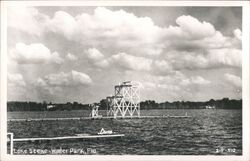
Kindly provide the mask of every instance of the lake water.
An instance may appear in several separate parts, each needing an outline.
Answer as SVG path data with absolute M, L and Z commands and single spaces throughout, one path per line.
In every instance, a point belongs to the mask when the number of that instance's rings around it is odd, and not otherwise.
M 216 109 L 214 110 L 157 110 L 141 111 L 141 115 L 184 115 L 186 112 L 192 118 L 178 118 L 156 119 L 148 119 L 96 120 L 83 120 L 52 121 L 8 122 L 8 132 L 14 132 L 14 138 L 35 137 L 44 137 L 67 136 L 74 135 L 80 133 L 96 134 L 102 128 L 126 135 L 122 138 L 85 140 L 72 140 L 50 141 L 14 143 L 14 149 L 23 150 L 31 148 L 38 149 L 68 149 L 72 148 L 76 149 L 94 149 L 91 154 L 112 154 L 149 155 L 242 155 L 242 110 L 230 110 Z M 54 111 L 50 112 L 8 112 L 8 118 L 27 118 L 50 117 L 80 117 L 89 115 L 88 111 Z

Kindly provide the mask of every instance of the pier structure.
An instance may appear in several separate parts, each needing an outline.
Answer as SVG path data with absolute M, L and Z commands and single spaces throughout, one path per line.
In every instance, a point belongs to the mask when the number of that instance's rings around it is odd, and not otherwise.
M 90 105 L 92 106 L 92 110 L 90 115 L 91 115 L 92 118 L 102 117 L 102 115 L 99 115 L 98 111 L 99 109 L 99 105 L 95 104 Z
M 124 82 L 120 83 L 114 87 L 114 95 L 112 96 L 107 97 L 108 107 L 107 117 L 109 117 L 111 116 L 115 118 L 122 117 L 122 118 L 129 117 L 140 117 L 140 83 L 138 82 L 130 81 L 126 81 L 128 82 Z

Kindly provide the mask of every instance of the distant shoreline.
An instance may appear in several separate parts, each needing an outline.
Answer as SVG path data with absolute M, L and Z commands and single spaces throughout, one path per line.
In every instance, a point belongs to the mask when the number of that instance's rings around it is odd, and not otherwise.
M 238 100 L 226 98 L 225 98 L 217 100 L 211 99 L 209 101 L 199 102 L 183 101 L 167 102 L 158 103 L 153 100 L 148 100 L 140 102 L 140 109 L 143 110 L 147 110 L 168 109 L 242 109 L 242 99 Z M 70 103 L 72 102 L 63 103 L 41 102 L 26 102 L 12 101 L 8 101 L 7 104 L 7 110 L 8 112 L 15 111 L 61 111 L 82 110 L 90 110 L 92 109 L 91 104 L 84 104 L 76 102 Z M 99 110 L 107 110 L 107 103 L 104 98 L 103 100 L 102 100 L 98 103 L 93 103 L 99 105 Z

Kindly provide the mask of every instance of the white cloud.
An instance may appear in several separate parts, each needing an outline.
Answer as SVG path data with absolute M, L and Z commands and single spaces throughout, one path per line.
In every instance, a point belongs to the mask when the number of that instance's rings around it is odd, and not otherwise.
M 69 52 L 66 56 L 66 60 L 67 59 L 71 61 L 73 61 L 77 60 L 77 57 L 74 55 L 70 53 Z
M 142 82 L 142 89 L 145 90 L 151 90 L 157 87 L 158 86 L 154 83 L 152 82 L 148 82 L 144 81 L 146 82 Z
M 165 60 L 155 60 L 152 65 L 153 71 L 154 73 L 158 73 L 163 75 L 165 74 L 169 74 L 173 72 L 173 67 L 171 63 Z
M 225 48 L 227 49 L 216 49 L 210 50 L 208 55 L 207 57 L 212 67 L 212 65 L 219 66 L 228 66 L 237 67 L 241 67 L 242 63 L 242 51 L 238 49 L 229 49 Z
M 18 87 L 25 86 L 26 86 L 26 84 L 22 75 L 18 73 L 12 74 L 8 73 L 8 85 L 14 87 L 16 87 L 20 86 Z
M 206 81 L 203 77 L 199 76 L 194 76 L 196 77 L 191 77 L 191 82 L 195 84 L 204 85 L 212 83 L 211 82 L 207 80 Z
M 177 85 L 169 84 L 161 84 L 150 82 L 143 82 L 142 86 L 143 88 L 143 90 L 151 90 L 149 91 L 154 90 L 161 89 L 165 90 L 174 91 L 179 91 L 180 89 L 181 88 Z
M 167 48 L 170 49 L 181 51 L 194 51 L 198 49 L 208 50 L 212 49 L 233 48 L 239 48 L 239 43 L 241 42 L 235 42 L 235 40 L 233 37 L 229 37 L 225 36 L 219 31 L 215 30 L 214 26 L 211 24 L 205 21 L 201 22 L 197 19 L 195 17 L 182 15 L 184 16 L 177 17 L 176 22 L 179 26 L 169 26 L 168 28 L 164 28 L 164 33 L 165 37 L 164 38 L 166 42 Z M 237 33 L 237 35 L 240 35 L 240 31 L 237 30 L 235 33 Z
M 8 27 L 9 27 L 34 35 L 41 36 L 41 35 L 44 31 L 44 22 L 45 24 L 48 20 L 48 16 L 45 15 L 40 13 L 39 12 L 36 8 L 32 7 L 25 7 L 18 5 L 20 6 L 14 6 L 8 7 Z
M 217 31 L 214 34 L 209 37 L 204 37 L 204 39 L 197 40 L 193 42 L 195 46 L 205 49 L 217 49 L 226 47 L 230 47 L 232 45 L 230 41 L 232 41 L 229 38 L 224 36 L 221 32 Z
M 179 79 L 179 84 L 183 86 L 187 86 L 198 85 L 207 85 L 211 83 L 209 80 L 207 80 L 200 76 L 192 76 L 189 78 L 185 76 L 181 76 L 183 77 L 180 81 Z
M 99 51 L 98 49 L 94 48 L 89 48 L 89 49 L 85 51 L 85 53 L 87 57 L 94 66 L 101 68 L 105 68 L 109 67 L 110 64 L 108 59 L 105 58 L 104 54 Z
M 75 91 L 81 87 L 81 86 L 84 87 L 89 86 L 92 82 L 92 80 L 87 74 L 72 70 L 72 71 L 67 73 L 63 72 L 51 74 L 47 75 L 42 78 L 38 78 L 34 84 L 36 88 L 35 89 L 37 94 L 44 96 L 48 96 L 48 93 L 52 98 L 56 97 L 61 94 L 66 93 L 71 89 L 75 89 Z M 68 93 L 69 95 L 72 93 Z
M 241 88 L 242 86 L 242 82 L 241 78 L 232 74 L 226 73 L 224 76 L 226 81 L 233 85 L 233 86 Z
M 12 23 L 8 26 L 14 26 L 18 29 L 23 30 L 22 27 L 27 27 L 27 23 L 35 29 L 27 29 L 27 32 L 31 31 L 35 33 L 53 32 L 65 36 L 67 39 L 75 41 L 87 46 L 91 46 L 96 45 L 92 48 L 112 48 L 139 56 L 150 55 L 160 55 L 165 49 L 188 50 L 197 48 L 204 49 L 218 49 L 228 47 L 232 48 L 239 45 L 234 42 L 233 38 L 226 37 L 220 32 L 215 30 L 214 26 L 210 22 L 201 21 L 196 18 L 189 15 L 184 15 L 177 17 L 176 22 L 177 26 L 161 27 L 157 26 L 150 17 L 139 17 L 122 9 L 120 10 L 113 11 L 104 7 L 98 7 L 94 10 L 93 14 L 83 13 L 75 17 L 64 11 L 57 11 L 51 19 L 46 15 L 39 13 L 36 8 L 29 7 L 25 8 L 21 8 L 20 11 L 16 8 L 12 9 L 11 12 L 10 22 L 16 22 L 15 14 L 19 16 L 17 12 L 22 12 L 19 17 L 27 21 L 20 21 L 21 25 L 13 25 Z M 234 32 L 235 37 L 241 39 L 241 31 L 237 28 Z M 40 30 L 42 31 L 36 31 L 36 28 Z
M 204 51 L 206 50 L 199 50 L 191 52 L 183 51 L 170 51 L 166 53 L 165 54 L 165 60 L 168 61 L 168 66 L 173 68 L 173 70 L 178 70 L 189 69 L 193 70 L 200 69 L 209 69 L 220 68 L 231 67 L 240 68 L 242 64 L 242 56 L 241 52 L 243 52 L 239 49 L 223 48 L 219 49 L 211 49 Z
M 43 33 L 49 32 L 53 32 L 65 36 L 67 39 L 79 42 L 85 45 L 90 45 L 102 46 L 104 43 L 107 48 L 113 47 L 122 48 L 132 47 L 129 49 L 135 53 L 142 54 L 149 54 L 151 55 L 160 54 L 162 50 L 162 45 L 155 44 L 160 41 L 160 37 L 162 37 L 162 28 L 155 25 L 151 18 L 147 17 L 136 17 L 133 13 L 129 13 L 123 10 L 112 11 L 103 7 L 97 7 L 94 11 L 93 15 L 85 13 L 77 16 L 72 16 L 68 13 L 63 11 L 57 11 L 52 18 L 42 14 L 35 8 L 29 7 L 25 8 L 22 8 L 22 10 L 25 14 L 19 18 L 14 16 L 18 14 L 19 8 L 12 9 L 11 13 L 10 22 L 15 22 L 8 25 L 11 27 L 13 26 L 17 29 L 23 31 L 41 35 Z M 21 20 L 16 23 L 16 18 Z
M 188 77 L 184 74 L 180 72 L 175 72 L 170 75 L 162 76 L 158 76 L 152 75 L 149 77 L 147 79 L 143 84 L 144 88 L 160 88 L 164 89 L 175 90 L 176 91 L 181 89 L 184 90 L 188 88 L 190 88 L 194 86 L 205 86 L 210 84 L 212 82 L 200 76 L 192 76 Z
M 242 34 L 241 30 L 237 28 L 238 29 L 236 29 L 233 31 L 234 35 L 237 39 L 242 40 Z
M 38 78 L 36 82 L 36 86 L 42 87 L 46 87 L 47 85 L 47 84 L 42 78 Z
M 87 85 L 93 82 L 92 81 L 91 79 L 87 74 L 72 70 L 71 73 L 73 81 L 74 82 L 76 82 L 76 84 Z
M 196 93 L 197 99 L 203 91 L 199 93 L 196 91 L 206 89 L 213 85 L 213 81 L 222 77 L 210 79 L 210 71 L 214 72 L 214 69 L 224 68 L 228 70 L 236 72 L 241 68 L 241 40 L 242 34 L 239 28 L 232 31 L 234 35 L 229 37 L 216 30 L 212 24 L 188 15 L 183 15 L 176 18 L 176 23 L 171 26 L 165 26 L 162 22 L 160 27 L 154 22 L 152 18 L 158 19 L 154 16 L 150 19 L 151 14 L 141 10 L 140 16 L 129 12 L 124 9 L 116 10 L 103 7 L 88 8 L 88 12 L 75 15 L 69 13 L 79 13 L 71 7 L 67 8 L 63 11 L 52 12 L 54 8 L 50 10 L 30 7 L 24 8 L 11 8 L 8 20 L 8 26 L 12 34 L 17 34 L 10 43 L 10 47 L 11 62 L 8 60 L 8 66 L 11 72 L 23 72 L 30 68 L 29 73 L 24 74 L 26 82 L 30 82 L 37 78 L 36 86 L 47 91 L 43 94 L 43 98 L 48 98 L 47 92 L 51 93 L 60 92 L 61 96 L 56 96 L 63 98 L 64 93 L 71 93 L 73 99 L 75 96 L 76 88 L 80 93 L 84 93 L 79 86 L 84 86 L 81 88 L 91 88 L 91 90 L 85 90 L 85 97 L 90 100 L 91 95 L 86 92 L 95 91 L 97 87 L 87 86 L 93 81 L 87 74 L 75 71 L 71 71 L 72 65 L 77 69 L 84 69 L 91 75 L 95 73 L 94 80 L 100 80 L 107 75 L 111 76 L 105 79 L 106 84 L 115 83 L 118 79 L 132 79 L 145 81 L 145 89 L 148 89 L 148 96 L 151 96 L 152 89 L 161 90 L 159 93 L 153 96 L 165 100 L 166 91 L 171 91 L 170 98 L 174 101 L 182 95 L 188 98 L 195 99 L 193 94 Z M 39 40 L 48 44 L 56 44 L 50 49 L 41 43 L 31 43 Z M 215 75 L 223 75 L 224 69 L 215 72 Z M 224 85 L 226 79 L 234 80 L 230 77 L 225 75 L 225 80 L 221 80 Z M 203 77 L 199 76 L 198 72 L 204 72 Z M 40 64 L 46 64 L 46 68 L 41 68 Z M 219 91 L 224 94 L 225 90 L 219 90 L 215 89 L 215 91 Z M 13 46 L 13 42 L 23 42 Z M 21 64 L 39 64 L 30 66 Z M 128 77 L 129 73 L 133 73 L 133 77 Z M 211 93 L 203 97 L 206 98 L 212 95 Z M 61 65 L 47 65 L 48 63 Z M 151 77 L 145 80 L 149 74 Z M 67 50 L 69 53 L 62 52 Z M 15 62 L 15 66 L 11 63 Z M 60 72 L 63 70 L 68 72 Z
M 15 48 L 10 51 L 11 56 L 14 60 L 20 64 L 31 64 L 50 63 L 55 63 L 60 64 L 64 61 L 63 60 L 59 55 L 57 52 L 50 53 L 52 52 L 47 48 L 47 47 L 40 43 L 27 45 L 23 43 L 17 43 L 15 47 Z
M 124 53 L 119 53 L 117 54 L 112 56 L 110 60 L 113 63 L 117 66 L 125 69 L 132 70 L 145 71 L 149 71 L 151 70 L 151 66 L 153 61 L 144 57 L 139 57 L 131 55 Z
M 56 13 L 55 11 L 54 17 L 51 19 L 46 23 L 46 27 L 53 32 L 60 33 L 67 37 L 67 38 L 71 38 L 74 34 L 76 25 L 77 25 L 74 17 L 73 17 L 69 14 L 67 12 L 61 11 L 57 11 Z
M 88 58 L 92 60 L 96 61 L 100 60 L 104 58 L 104 55 L 98 50 L 94 48 L 91 48 L 87 50 L 86 53 Z
M 109 67 L 110 64 L 108 60 L 104 59 L 105 60 L 101 60 L 94 63 L 94 65 L 101 68 L 105 68 Z
M 170 62 L 173 67 L 175 70 L 190 69 L 204 69 L 209 67 L 209 63 L 208 60 L 204 54 L 193 52 L 187 52 L 174 51 L 167 53 L 166 59 L 168 59 L 173 60 Z
M 63 72 L 58 73 L 54 74 L 51 74 L 44 77 L 43 79 L 39 78 L 37 81 L 37 85 L 40 86 L 44 86 L 48 85 L 53 87 L 54 86 L 73 86 L 84 85 L 88 85 L 92 83 L 92 81 L 90 77 L 87 74 L 72 70 L 72 71 L 67 73 Z
M 27 91 L 29 87 L 29 84 L 26 83 L 26 81 L 21 73 L 8 73 L 7 78 L 7 83 L 8 89 L 7 87 L 8 93 L 7 91 L 8 98 L 7 96 L 8 100 L 18 101 L 16 100 L 24 100 L 25 97 L 27 97 Z
M 197 75 L 192 76 L 188 76 L 184 74 L 181 72 L 176 72 L 175 74 L 163 76 L 159 76 L 153 75 L 146 77 L 144 81 L 142 81 L 143 86 L 142 91 L 143 95 L 145 95 L 149 98 L 151 98 L 152 93 L 157 96 L 156 99 L 161 98 L 164 100 L 166 97 L 172 100 L 192 100 L 195 98 L 201 98 L 205 96 L 207 91 L 213 86 L 212 81 L 208 80 L 204 77 Z
M 116 11 L 112 11 L 103 7 L 97 7 L 94 11 L 94 15 L 89 15 L 84 13 L 76 18 L 78 23 L 79 30 L 81 30 L 81 33 L 86 33 L 86 31 L 90 31 L 91 33 L 97 31 L 101 31 L 101 32 L 99 36 L 103 36 L 111 38 L 116 38 L 121 37 L 126 43 L 126 40 L 138 41 L 147 42 L 147 43 L 151 42 L 155 42 L 155 38 L 158 38 L 158 33 L 160 29 L 159 27 L 155 26 L 151 18 L 147 17 L 138 17 L 131 13 L 129 13 L 123 10 Z M 81 27 L 83 23 L 85 27 Z
M 178 24 L 180 28 L 181 36 L 186 38 L 189 39 L 201 39 L 205 37 L 209 37 L 214 35 L 215 34 L 215 30 L 213 26 L 209 23 L 204 21 L 202 22 L 201 22 L 197 19 L 193 17 L 188 15 L 189 16 L 184 15 L 182 16 L 181 16 L 176 19 L 176 23 Z

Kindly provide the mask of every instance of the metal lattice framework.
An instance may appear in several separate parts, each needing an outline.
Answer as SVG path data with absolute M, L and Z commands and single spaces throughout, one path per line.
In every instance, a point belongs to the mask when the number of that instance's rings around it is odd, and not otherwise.
M 119 117 L 139 117 L 140 115 L 140 83 L 138 82 L 126 81 L 128 82 L 119 83 L 121 84 L 115 86 L 115 92 L 114 96 L 107 97 L 107 100 L 109 109 L 107 115 L 109 116 L 113 116 L 114 118 Z

